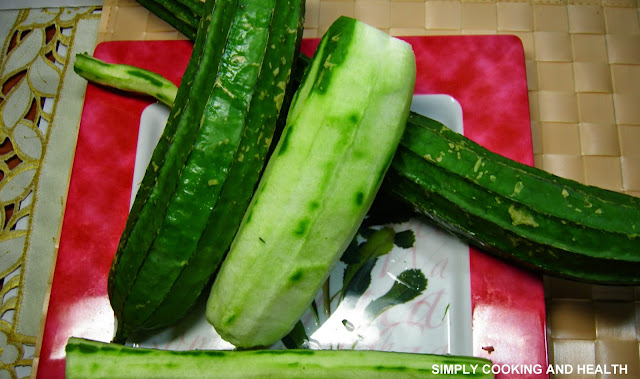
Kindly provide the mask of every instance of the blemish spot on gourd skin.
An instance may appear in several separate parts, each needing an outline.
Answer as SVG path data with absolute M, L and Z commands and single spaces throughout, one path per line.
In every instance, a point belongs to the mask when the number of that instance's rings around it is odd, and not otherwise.
M 355 198 L 355 202 L 356 206 L 361 207 L 364 201 L 364 193 L 360 191 L 356 193 Z
M 231 58 L 231 62 L 233 63 L 237 63 L 242 64 L 245 62 L 246 62 L 246 56 L 237 54 Z
M 294 235 L 299 236 L 303 236 L 307 230 L 310 220 L 307 218 L 303 218 L 303 219 L 299 221 L 297 226 L 295 230 L 294 231 Z
M 333 69 L 336 65 L 330 61 L 331 58 L 331 54 L 329 54 L 323 64 L 323 68 L 325 68 L 329 70 Z
M 524 184 L 521 182 L 517 182 L 514 187 L 513 194 L 511 195 L 516 195 L 520 194 L 520 193 L 524 187 Z
M 228 325 L 232 323 L 236 317 L 235 313 L 234 315 L 231 316 L 225 320 L 225 324 Z
M 473 169 L 474 173 L 478 172 L 478 171 L 482 164 L 482 158 L 478 158 L 478 159 L 475 164 Z
M 281 109 L 284 99 L 284 91 L 273 97 L 273 99 L 276 105 L 277 109 Z
M 517 209 L 514 205 L 511 205 L 508 210 L 510 216 L 512 220 L 512 225 L 516 226 L 519 225 L 526 225 L 534 227 L 538 227 L 539 225 L 531 214 L 525 210 L 521 209 Z
M 299 282 L 302 278 L 304 274 L 304 271 L 301 269 L 299 269 L 296 271 L 289 277 L 289 281 L 292 282 Z

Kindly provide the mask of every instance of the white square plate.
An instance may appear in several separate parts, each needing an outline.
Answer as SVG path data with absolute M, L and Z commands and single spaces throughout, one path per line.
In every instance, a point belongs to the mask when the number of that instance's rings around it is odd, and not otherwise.
M 346 265 L 340 261 L 330 276 L 329 298 L 333 298 L 329 310 L 319 309 L 317 313 L 310 310 L 301 318 L 309 339 L 305 346 L 314 349 L 326 348 L 369 349 L 463 355 L 472 355 L 471 302 L 468 246 L 457 239 L 416 219 L 390 226 L 397 232 L 412 230 L 416 239 L 412 248 L 394 246 L 392 250 L 378 259 L 371 272 L 371 283 L 366 291 L 354 302 L 339 302 L 334 296 L 342 287 L 342 279 Z M 191 314 L 177 325 L 150 336 L 144 340 L 130 343 L 141 346 L 176 350 L 195 349 L 230 349 L 234 346 L 222 340 L 207 322 L 204 315 L 204 304 L 200 303 L 194 309 Z M 144 110 L 141 117 L 133 181 L 132 202 L 141 181 L 155 146 L 160 137 L 170 110 L 162 104 L 154 103 Z M 396 281 L 401 272 L 408 269 L 419 269 L 428 281 L 426 289 L 416 298 L 406 303 L 396 305 L 386 310 L 373 320 L 363 318 L 365 307 L 373 300 L 386 293 Z M 462 108 L 455 99 L 447 95 L 415 95 L 411 109 L 446 125 L 459 133 L 463 132 Z M 320 291 L 315 303 L 321 308 L 326 294 Z M 274 348 L 284 347 L 279 342 Z

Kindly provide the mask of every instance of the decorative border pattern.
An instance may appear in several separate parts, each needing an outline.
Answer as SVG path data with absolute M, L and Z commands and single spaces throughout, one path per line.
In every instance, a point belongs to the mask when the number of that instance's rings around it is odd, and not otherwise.
M 78 89 L 67 82 L 74 51 L 72 46 L 80 40 L 83 48 L 95 46 L 96 29 L 92 39 L 88 33 L 78 37 L 79 25 L 85 20 L 92 20 L 96 27 L 100 16 L 99 9 L 95 7 L 79 8 L 57 8 L 5 11 L 0 13 L 3 42 L 0 54 L 0 81 L 2 88 L 0 95 L 0 263 L 0 372 L 11 377 L 25 377 L 30 375 L 36 352 L 42 313 L 55 256 L 74 143 L 77 136 L 77 127 L 74 123 L 74 108 L 64 105 L 64 94 Z M 77 125 L 82 105 L 76 108 Z
M 393 35 L 479 34 L 513 34 L 520 38 L 525 49 L 536 166 L 559 175 L 640 197 L 640 107 L 640 10 L 640 0 L 391 0 L 307 0 L 306 37 L 319 37 L 337 16 L 342 14 L 356 17 Z M 547 278 L 549 355 L 551 364 L 610 364 L 627 363 L 628 376 L 640 376 L 640 290 L 636 288 L 612 288 L 586 285 Z M 135 0 L 105 0 L 98 36 L 99 41 L 122 40 L 183 39 L 175 30 L 140 7 Z

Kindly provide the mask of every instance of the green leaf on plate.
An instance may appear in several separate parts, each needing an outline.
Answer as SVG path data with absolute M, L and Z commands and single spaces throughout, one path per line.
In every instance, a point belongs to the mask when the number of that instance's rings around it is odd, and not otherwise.
M 377 261 L 377 258 L 372 258 L 365 262 L 359 269 L 345 287 L 343 293 L 343 298 L 342 303 L 346 306 L 353 308 L 358 300 L 371 284 L 371 273 Z
M 409 269 L 404 271 L 396 278 L 393 285 L 387 293 L 369 303 L 365 309 L 365 318 L 371 321 L 377 317 L 390 307 L 411 301 L 418 296 L 427 288 L 428 280 L 420 269 Z
M 394 244 L 399 247 L 401 248 L 405 248 L 405 249 L 413 247 L 413 246 L 415 242 L 415 235 L 413 231 L 409 229 L 401 232 L 397 232 L 395 237 L 394 240 Z
M 359 245 L 357 251 L 348 258 L 353 263 L 348 264 L 345 270 L 343 278 L 343 290 L 349 286 L 351 281 L 361 267 L 369 260 L 381 256 L 390 252 L 394 245 L 395 232 L 391 227 L 386 227 L 375 231 L 370 235 L 367 241 Z
M 289 349 L 298 349 L 303 348 L 304 343 L 308 340 L 308 336 L 307 336 L 305 328 L 302 322 L 298 321 L 295 325 L 291 332 L 284 337 L 281 340 L 285 346 Z

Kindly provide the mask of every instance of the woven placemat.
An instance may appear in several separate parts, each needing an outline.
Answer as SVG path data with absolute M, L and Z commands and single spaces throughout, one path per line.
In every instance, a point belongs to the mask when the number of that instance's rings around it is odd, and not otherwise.
M 513 34 L 522 40 L 526 58 L 535 160 L 536 166 L 555 174 L 640 197 L 640 0 L 515 0 L 510 1 L 476 0 L 397 1 L 383 0 L 307 0 L 305 37 L 319 37 L 339 15 L 353 16 L 392 35 Z M 566 377 L 603 377 L 608 375 L 577 372 L 579 365 L 590 364 L 596 369 L 624 368 L 628 377 L 640 377 L 640 289 L 585 285 L 546 277 L 549 359 L 552 364 L 573 366 L 574 372 Z M 98 41 L 123 40 L 184 39 L 174 29 L 131 0 L 105 0 Z

